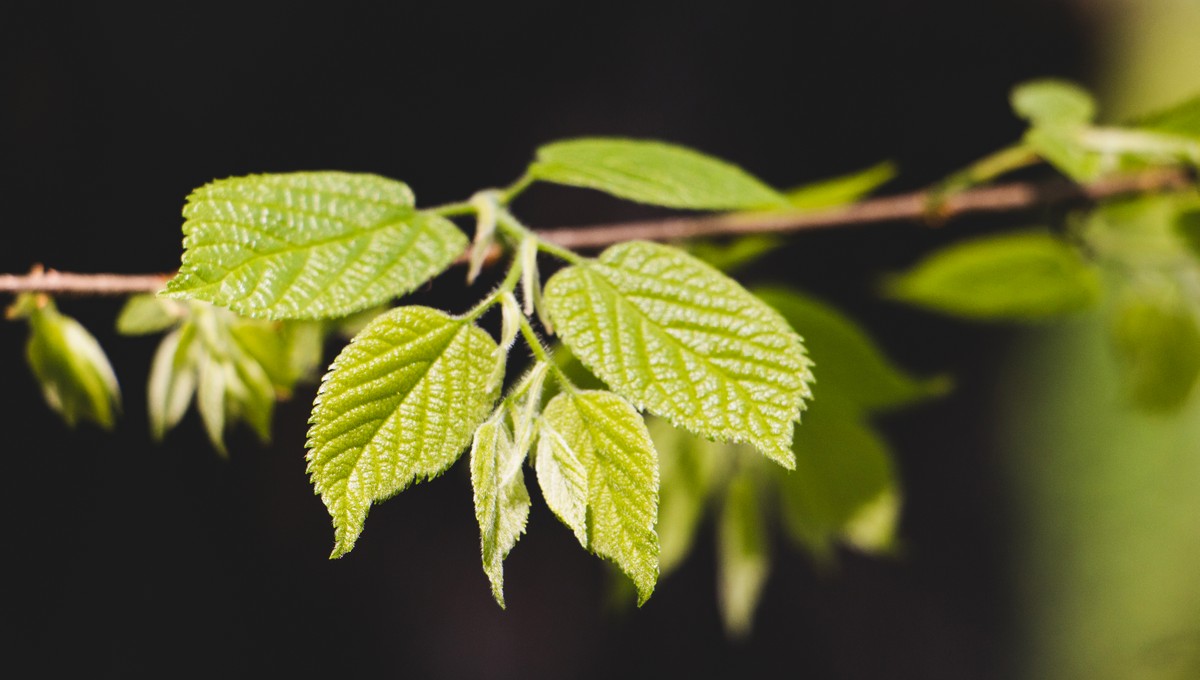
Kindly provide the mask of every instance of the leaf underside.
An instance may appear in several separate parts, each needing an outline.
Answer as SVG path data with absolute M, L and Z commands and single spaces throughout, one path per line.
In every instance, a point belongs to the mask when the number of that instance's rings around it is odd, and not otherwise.
M 332 172 L 309 172 L 231 178 L 210 183 L 192 193 L 184 210 L 185 251 L 179 274 L 168 283 L 167 291 L 171 296 L 207 300 L 250 317 L 312 319 L 344 316 L 403 295 L 444 270 L 467 247 L 466 237 L 446 218 L 415 210 L 411 191 L 402 183 L 373 175 Z
M 490 581 L 495 599 L 503 608 L 503 561 L 524 532 L 530 509 L 531 501 L 524 480 L 522 465 L 527 452 L 517 448 L 506 426 L 495 419 L 484 423 L 475 431 L 471 453 L 471 473 L 476 518 L 481 530 L 481 550 L 484 569 Z
M 587 367 L 621 396 L 685 429 L 717 440 L 751 443 L 787 469 L 793 467 L 792 430 L 810 393 L 811 374 L 801 339 L 778 314 L 731 279 L 677 249 L 645 242 L 629 242 L 608 248 L 596 261 L 565 268 L 548 281 L 545 294 L 546 307 L 565 344 Z
M 496 342 L 475 324 L 426 307 L 401 307 L 377 317 L 337 356 L 321 385 L 310 420 L 308 470 L 316 490 L 332 515 L 336 542 L 332 557 L 339 557 L 353 548 L 371 504 L 396 494 L 413 483 L 440 474 L 457 459 L 496 398 L 497 386 L 488 384 L 497 364 Z

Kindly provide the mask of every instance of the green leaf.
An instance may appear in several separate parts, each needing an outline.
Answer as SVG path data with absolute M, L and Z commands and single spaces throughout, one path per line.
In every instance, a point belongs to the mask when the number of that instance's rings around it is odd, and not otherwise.
M 1194 256 L 1200 257 L 1200 208 L 1182 211 L 1175 216 L 1174 225 L 1176 233 L 1181 237 Z
M 792 208 L 803 210 L 819 210 L 833 208 L 853 203 L 874 191 L 894 178 L 898 172 L 894 163 L 886 161 L 856 172 L 804 185 L 786 192 L 786 198 Z
M 743 470 L 730 481 L 717 525 L 718 573 L 718 602 L 724 626 L 731 637 L 744 638 L 750 633 L 754 614 L 770 571 L 769 541 L 765 520 L 759 499 L 761 495 L 749 470 Z
M 323 358 L 323 333 L 319 322 L 302 321 L 268 322 L 251 319 L 239 319 L 230 323 L 229 330 L 241 351 L 254 360 L 265 372 L 274 388 L 287 397 L 299 381 L 310 379 Z
M 1106 160 L 1105 155 L 1089 149 L 1085 146 L 1082 134 L 1082 128 L 1036 127 L 1027 131 L 1023 138 L 1024 143 L 1031 147 L 1044 159 L 1058 170 L 1077 182 L 1086 182 L 1094 180 L 1103 174 L 1116 161 Z
M 1096 112 L 1096 105 L 1093 97 L 1087 90 L 1072 82 L 1054 79 L 1041 79 L 1020 84 L 1014 88 L 1010 96 L 1010 102 L 1016 114 L 1037 126 L 1049 125 L 1053 126 L 1086 125 L 1094 120 Z
M 111 429 L 120 406 L 120 392 L 117 379 L 103 350 L 94 337 L 77 321 L 58 312 L 53 302 L 45 299 L 44 304 L 31 303 L 29 315 L 30 333 L 26 348 L 27 360 L 42 389 L 45 400 L 73 428 L 80 420 L 88 420 L 106 429 Z
M 439 216 L 414 210 L 412 192 L 402 183 L 372 175 L 331 172 L 312 172 L 241 177 L 215 181 L 193 192 L 184 210 L 185 252 L 179 274 L 167 284 L 168 295 L 210 301 L 249 317 L 311 319 L 341 317 L 409 292 L 445 269 L 467 247 L 466 237 L 449 221 Z
M 322 382 L 309 423 L 307 467 L 313 483 L 332 516 L 337 541 L 331 557 L 339 557 L 353 548 L 371 504 L 392 496 L 413 483 L 436 476 L 455 462 L 496 399 L 496 389 L 487 389 L 498 359 L 496 342 L 473 323 L 426 307 L 401 307 L 377 317 L 338 355 Z
M 616 563 L 631 578 L 639 593 L 639 607 L 651 596 L 658 576 L 659 545 L 655 530 L 659 484 L 658 463 L 650 436 L 640 415 L 626 400 L 606 391 L 577 391 L 559 394 L 550 401 L 540 419 L 536 472 L 548 505 L 574 533 L 584 547 Z
M 829 559 L 834 541 L 840 541 L 869 552 L 888 551 L 893 544 L 900 503 L 900 493 L 887 446 L 854 411 L 822 396 L 808 415 L 803 427 L 798 428 L 795 444 L 797 467 L 791 474 L 778 476 L 785 526 L 794 540 L 811 550 L 818 558 Z
M 786 205 L 786 199 L 775 190 L 736 166 L 685 147 L 660 142 L 615 138 L 585 138 L 551 143 L 540 148 L 529 173 L 536 179 L 564 185 L 596 189 L 627 200 L 668 207 L 701 210 L 733 210 Z
M 724 243 L 711 240 L 694 240 L 683 245 L 690 254 L 722 272 L 729 274 L 742 269 L 781 246 L 784 242 L 782 238 L 772 235 L 751 235 L 732 239 Z
M 148 294 L 131 296 L 119 313 L 116 324 L 117 331 L 124 335 L 140 335 L 158 333 L 166 330 L 177 324 L 187 312 L 179 303 Z
M 548 281 L 545 293 L 546 306 L 562 340 L 590 371 L 635 405 L 667 418 L 675 425 L 710 438 L 752 444 L 785 468 L 792 466 L 792 428 L 810 394 L 811 375 L 801 339 L 776 312 L 726 276 L 677 249 L 645 242 L 629 242 L 610 247 L 597 259 L 562 269 Z
M 697 529 L 703 517 L 710 497 L 737 454 L 733 446 L 712 442 L 673 427 L 665 420 L 650 417 L 646 424 L 659 457 L 660 481 L 659 511 L 657 529 L 660 549 L 659 562 L 660 575 L 665 576 L 682 564 L 691 549 Z
M 805 347 L 819 368 L 821 376 L 821 392 L 832 389 L 864 410 L 877 410 L 898 407 L 948 391 L 949 381 L 943 378 L 916 380 L 893 365 L 859 325 L 830 305 L 792 289 L 780 288 L 756 288 L 752 292 L 780 313 L 792 327 L 803 329 Z
M 152 361 L 147 390 L 147 402 L 151 434 L 155 440 L 161 442 L 168 431 L 177 425 L 182 418 L 196 391 L 197 379 L 193 341 L 195 337 L 194 329 L 190 326 L 170 332 L 163 338 Z
M 503 592 L 503 561 L 525 530 L 531 504 L 521 468 L 528 450 L 516 447 L 500 412 L 478 428 L 475 433 L 471 453 L 471 476 L 474 493 L 475 515 L 481 531 L 481 550 L 484 569 L 491 583 L 493 595 L 501 608 L 505 606 Z
M 1171 291 L 1147 290 L 1128 295 L 1120 302 L 1111 325 L 1111 335 L 1121 368 L 1126 391 L 1135 406 L 1147 412 L 1162 413 L 1177 411 L 1188 399 L 1200 374 L 1200 330 L 1193 312 L 1177 292 Z
M 1073 247 L 1047 234 L 1039 232 L 1025 232 L 980 238 L 950 246 L 929 256 L 909 271 L 892 279 L 885 288 L 888 295 L 901 301 L 953 315 L 982 320 L 1035 321 L 1058 317 L 1090 306 L 1098 299 L 1100 288 L 1097 272 Z
M 1115 264 L 1118 268 L 1143 270 L 1186 268 L 1192 260 L 1186 215 L 1194 211 L 1200 211 L 1200 198 L 1191 193 L 1138 196 L 1107 201 L 1088 213 L 1081 236 L 1100 262 Z
M 1144 117 L 1135 123 L 1138 127 L 1159 132 L 1193 138 L 1200 138 L 1200 96 L 1195 96 L 1176 105 Z

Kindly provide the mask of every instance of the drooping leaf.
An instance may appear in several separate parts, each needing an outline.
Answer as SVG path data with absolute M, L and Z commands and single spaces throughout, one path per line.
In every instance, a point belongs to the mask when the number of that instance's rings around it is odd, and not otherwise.
M 1173 291 L 1137 291 L 1121 300 L 1112 322 L 1110 332 L 1121 367 L 1126 390 L 1132 403 L 1143 411 L 1162 413 L 1178 410 L 1190 397 L 1200 372 L 1200 329 L 1192 309 Z
M 481 531 L 481 548 L 484 570 L 490 581 L 494 597 L 501 607 L 505 607 L 503 591 L 503 560 L 515 545 L 525 528 L 531 503 L 525 484 L 522 468 L 527 452 L 516 447 L 500 413 L 480 426 L 474 435 L 471 453 L 471 476 L 474 493 L 475 515 Z
M 808 397 L 811 376 L 802 341 L 779 314 L 728 277 L 675 248 L 644 242 L 628 242 L 609 248 L 596 260 L 564 268 L 547 282 L 545 297 L 547 308 L 566 346 L 595 374 L 620 395 L 683 428 L 718 440 L 750 443 L 784 467 L 792 467 L 791 431 Z
M 196 391 L 197 381 L 195 354 L 192 343 L 195 337 L 194 328 L 188 326 L 171 332 L 163 338 L 152 361 L 147 390 L 147 402 L 151 433 L 155 441 L 161 442 L 169 430 L 177 425 L 185 413 Z
M 779 312 L 792 327 L 802 329 L 807 351 L 819 367 L 822 391 L 832 389 L 864 410 L 875 410 L 893 408 L 945 392 L 949 386 L 947 379 L 916 380 L 893 365 L 882 353 L 865 331 L 852 320 L 830 305 L 792 289 L 775 287 L 771 288 L 756 288 L 752 292 Z
M 465 248 L 468 240 L 448 219 L 414 209 L 412 193 L 405 184 L 373 175 L 332 172 L 311 172 L 240 177 L 215 181 L 193 192 L 184 210 L 185 251 L 179 274 L 168 283 L 167 292 L 174 297 L 207 300 L 249 317 L 308 319 L 341 317 L 405 294 L 445 269 Z
M 230 323 L 229 328 L 233 338 L 243 352 L 261 366 L 273 386 L 284 395 L 289 395 L 298 382 L 311 378 L 323 356 L 323 335 L 319 322 L 303 321 L 267 322 L 252 319 L 239 319 Z
M 1046 233 L 1026 232 L 980 238 L 952 245 L 929 256 L 907 272 L 892 279 L 886 288 L 887 293 L 894 298 L 911 304 L 954 315 L 981 320 L 1034 321 L 1057 317 L 1088 307 L 1096 301 L 1100 291 L 1098 273 L 1074 248 Z
M 157 333 L 167 330 L 179 322 L 186 312 L 180 303 L 148 294 L 131 296 L 119 313 L 116 324 L 117 331 L 124 335 L 140 335 Z
M 647 427 L 659 456 L 660 478 L 659 512 L 657 530 L 660 548 L 659 557 L 660 575 L 665 576 L 679 566 L 689 554 L 699 525 L 702 520 L 710 498 L 738 453 L 734 446 L 709 441 L 673 427 L 664 419 L 648 418 Z
M 655 531 L 659 485 L 658 460 L 641 415 L 627 402 L 613 393 L 602 391 L 563 392 L 549 402 L 540 421 L 536 467 L 539 483 L 549 506 L 576 535 L 584 547 L 616 563 L 627 574 L 638 589 L 640 606 L 651 596 L 658 576 L 659 545 Z
M 743 470 L 730 481 L 718 521 L 717 532 L 718 602 L 725 629 L 732 638 L 744 638 L 750 633 L 755 612 L 770 570 L 769 540 L 760 499 L 761 495 L 749 470 Z
M 736 166 L 685 147 L 660 142 L 617 138 L 583 138 L 552 143 L 539 148 L 536 161 L 530 168 L 531 175 L 539 180 L 565 185 L 599 190 L 627 200 L 668 207 L 701 210 L 733 210 L 787 205 L 786 199 L 775 190 Z
M 888 551 L 893 544 L 901 497 L 887 446 L 853 408 L 822 395 L 797 432 L 795 444 L 797 464 L 795 472 L 777 475 L 785 526 L 793 539 L 821 559 L 829 559 L 834 542 L 842 542 L 868 552 Z
M 310 421 L 308 473 L 332 516 L 337 540 L 332 556 L 337 558 L 353 548 L 371 504 L 388 498 L 414 483 L 440 474 L 456 460 L 490 410 L 498 391 L 488 385 L 497 361 L 496 343 L 473 323 L 426 307 L 399 307 L 376 318 L 338 355 L 322 382 Z
M 111 429 L 120 406 L 120 391 L 117 379 L 103 350 L 97 341 L 78 321 L 59 312 L 51 300 L 27 303 L 30 332 L 26 347 L 26 355 L 30 368 L 40 384 L 47 404 L 62 416 L 68 425 L 73 427 L 82 420 L 90 421 L 106 429 Z
M 889 161 L 885 161 L 860 171 L 807 184 L 787 191 L 786 196 L 791 208 L 803 210 L 819 210 L 837 207 L 853 203 L 871 193 L 884 184 L 895 178 L 897 171 L 895 164 Z
M 1014 88 L 1010 96 L 1010 102 L 1015 113 L 1037 126 L 1057 126 L 1084 125 L 1092 122 L 1095 118 L 1096 108 L 1095 100 L 1088 91 L 1076 84 L 1068 81 L 1055 79 L 1042 79 L 1023 83 Z

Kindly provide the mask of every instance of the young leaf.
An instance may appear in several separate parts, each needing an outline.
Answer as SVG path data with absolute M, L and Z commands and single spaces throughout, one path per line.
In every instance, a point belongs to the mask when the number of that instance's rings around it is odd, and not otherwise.
M 770 570 L 769 543 L 758 491 L 748 470 L 742 470 L 729 484 L 718 522 L 717 532 L 718 564 L 718 602 L 726 631 L 731 637 L 744 638 L 750 633 L 755 611 Z
M 322 382 L 310 420 L 308 470 L 316 490 L 332 515 L 336 541 L 332 557 L 339 557 L 353 548 L 371 504 L 389 497 L 418 481 L 439 475 L 456 460 L 495 401 L 498 386 L 488 386 L 497 361 L 497 345 L 488 334 L 470 322 L 426 307 L 399 307 L 376 318 L 338 355 Z
M 181 420 L 196 391 L 196 379 L 195 354 L 192 350 L 195 333 L 191 327 L 185 327 L 168 333 L 161 342 L 152 361 L 147 390 L 147 402 L 151 434 L 155 441 L 162 441 L 166 433 Z
M 475 515 L 481 531 L 481 550 L 484 569 L 491 583 L 493 595 L 501 608 L 505 606 L 503 592 L 503 560 L 515 545 L 525 528 L 531 504 L 521 468 L 528 450 L 516 447 L 504 422 L 502 411 L 476 429 L 471 450 L 471 476 L 474 493 Z
M 616 563 L 633 581 L 639 593 L 639 607 L 651 596 L 658 576 L 659 545 L 655 531 L 659 485 L 658 460 L 642 418 L 628 402 L 611 392 L 589 390 L 561 393 L 549 402 L 540 421 L 536 466 L 539 483 L 549 506 L 576 535 L 584 547 Z
M 777 235 L 757 234 L 738 237 L 723 243 L 712 240 L 698 240 L 687 242 L 685 246 L 688 253 L 724 273 L 730 274 L 748 266 L 782 245 L 784 240 Z
M 717 482 L 723 478 L 729 464 L 738 454 L 734 447 L 706 440 L 671 426 L 667 421 L 657 418 L 648 418 L 647 427 L 659 457 L 661 483 L 657 531 L 660 545 L 659 562 L 660 575 L 665 576 L 681 564 L 689 553 L 698 527 Z
M 784 467 L 792 467 L 792 428 L 809 396 L 811 376 L 802 341 L 779 314 L 723 274 L 675 248 L 644 242 L 628 242 L 609 248 L 596 260 L 565 268 L 552 277 L 545 290 L 546 307 L 566 346 L 596 375 L 620 395 L 683 428 L 716 440 L 750 443 Z
M 770 206 L 787 207 L 786 199 L 775 190 L 736 166 L 685 147 L 660 142 L 615 138 L 586 138 L 551 143 L 540 148 L 529 173 L 536 179 L 559 184 L 599 190 L 627 200 L 668 207 L 701 210 L 735 210 Z
M 435 214 L 415 210 L 411 190 L 402 183 L 372 175 L 331 172 L 314 172 L 240 177 L 216 181 L 193 192 L 184 210 L 185 251 L 179 274 L 168 283 L 167 293 L 174 297 L 207 300 L 251 317 L 309 319 L 341 317 L 405 294 L 445 269 L 467 246 L 466 238 L 451 222 Z
M 916 380 L 894 366 L 882 353 L 865 331 L 852 320 L 831 306 L 792 289 L 780 288 L 756 288 L 752 292 L 780 313 L 792 328 L 803 328 L 806 349 L 820 368 L 822 390 L 835 389 L 839 395 L 867 411 L 899 407 L 946 391 L 949 383 L 944 379 Z
M 894 163 L 886 161 L 857 172 L 811 183 L 786 191 L 786 197 L 791 208 L 803 210 L 819 210 L 837 207 L 855 202 L 874 191 L 879 187 L 896 177 L 897 171 Z
M 1188 399 L 1200 374 L 1200 328 L 1192 311 L 1176 294 L 1159 294 L 1157 290 L 1122 299 L 1111 326 L 1112 339 L 1122 368 L 1126 390 L 1133 404 L 1144 411 L 1162 413 L 1178 410 Z
M 1078 85 L 1068 81 L 1052 79 L 1043 79 L 1023 83 L 1014 88 L 1010 96 L 1010 102 L 1016 114 L 1037 126 L 1058 126 L 1085 125 L 1094 121 L 1096 110 L 1095 101 L 1089 92 Z
M 983 320 L 1033 321 L 1052 318 L 1080 310 L 1095 303 L 1100 291 L 1097 271 L 1071 246 L 1045 233 L 1027 232 L 980 238 L 953 245 L 931 255 L 907 272 L 892 279 L 886 287 L 886 292 L 895 299 L 949 314 Z
M 164 331 L 178 323 L 185 316 L 185 311 L 179 303 L 149 294 L 130 296 L 118 316 L 116 326 L 118 332 L 124 335 L 140 335 L 158 333 Z
M 43 304 L 29 303 L 30 334 L 26 346 L 27 359 L 31 369 L 41 386 L 45 400 L 72 428 L 81 420 L 88 420 L 106 429 L 111 429 L 120 406 L 120 392 L 117 379 L 103 350 L 93 336 L 77 321 L 60 313 L 52 301 L 46 300 Z
M 1195 96 L 1189 99 L 1169 108 L 1144 117 L 1136 123 L 1138 127 L 1158 132 L 1194 138 L 1200 138 L 1200 96 Z

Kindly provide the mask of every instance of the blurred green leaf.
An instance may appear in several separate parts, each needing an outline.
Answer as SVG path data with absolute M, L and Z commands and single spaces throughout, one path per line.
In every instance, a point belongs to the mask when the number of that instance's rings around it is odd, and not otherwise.
M 1044 127 L 1035 127 L 1028 130 L 1023 137 L 1024 143 L 1035 150 L 1039 155 L 1061 172 L 1077 182 L 1088 182 L 1096 179 L 1108 169 L 1103 155 L 1087 148 L 1082 141 L 1082 128 Z
M 1013 89 L 1010 98 L 1011 106 L 1017 115 L 1029 121 L 1036 126 L 1068 126 L 1089 124 L 1094 120 L 1096 112 L 1095 100 L 1089 92 L 1077 84 L 1068 81 L 1056 79 L 1040 79 L 1020 84 Z
M 770 571 L 769 537 L 761 503 L 762 494 L 752 473 L 753 468 L 744 468 L 730 480 L 718 520 L 717 532 L 718 602 L 724 626 L 730 637 L 744 638 L 750 634 L 755 613 Z
M 791 288 L 754 288 L 753 293 L 780 313 L 804 338 L 805 345 L 818 368 L 820 379 L 818 395 L 829 389 L 865 410 L 887 409 L 902 406 L 924 398 L 941 394 L 949 389 L 949 381 L 944 378 L 916 380 L 894 366 L 882 353 L 863 329 L 852 320 L 831 306 Z
M 1188 399 L 1200 374 L 1200 332 L 1194 310 L 1172 290 L 1156 289 L 1128 292 L 1116 308 L 1110 328 L 1112 339 L 1118 358 L 1126 391 L 1135 406 L 1148 412 L 1170 412 L 1178 410 Z
M 775 190 L 736 166 L 685 147 L 660 142 L 617 138 L 582 138 L 552 143 L 538 149 L 536 162 L 530 168 L 531 175 L 537 179 L 558 184 L 595 189 L 628 200 L 667 207 L 701 210 L 732 210 L 786 205 L 786 199 Z
M 1141 118 L 1135 124 L 1141 128 L 1171 134 L 1194 138 L 1200 138 L 1200 94 L 1176 105 Z
M 116 377 L 102 348 L 93 336 L 77 321 L 60 313 L 51 299 L 26 296 L 27 302 L 18 301 L 17 306 L 27 309 L 30 331 L 26 347 L 26 356 L 31 369 L 41 386 L 45 400 L 72 427 L 82 420 L 90 421 L 106 429 L 111 429 L 120 406 L 120 391 Z
M 148 294 L 130 296 L 117 317 L 116 327 L 118 332 L 124 335 L 140 335 L 158 333 L 164 331 L 178 323 L 186 313 L 186 308 L 180 303 Z
M 195 337 L 195 328 L 189 325 L 171 332 L 163 337 L 152 361 L 147 390 L 147 402 L 151 434 L 155 441 L 161 442 L 168 431 L 177 425 L 182 418 L 196 391 L 197 384 L 196 353 L 192 350 Z
M 1175 193 L 1124 198 L 1107 201 L 1090 212 L 1084 221 L 1081 236 L 1101 262 L 1115 263 L 1124 268 L 1143 269 L 1175 269 L 1190 262 L 1187 227 L 1182 224 L 1188 212 L 1200 210 L 1200 198 L 1191 193 Z
M 783 243 L 783 238 L 771 235 L 750 235 L 721 242 L 710 240 L 697 240 L 686 243 L 683 247 L 694 257 L 725 273 L 730 274 L 751 264 L 778 247 Z
M 1044 232 L 1023 232 L 980 238 L 947 247 L 927 257 L 910 270 L 889 280 L 884 290 L 889 296 L 907 303 L 966 318 L 995 321 L 1036 321 L 1058 317 L 1091 306 L 1098 298 L 1100 290 L 1098 273 L 1073 247 Z
M 1200 209 L 1190 209 L 1179 212 L 1175 217 L 1174 224 L 1176 232 L 1183 240 L 1194 256 L 1200 257 Z
M 897 171 L 895 164 L 888 160 L 856 172 L 811 183 L 784 192 L 788 202 L 792 208 L 813 211 L 837 207 L 853 203 L 870 194 L 884 184 L 895 178 Z

